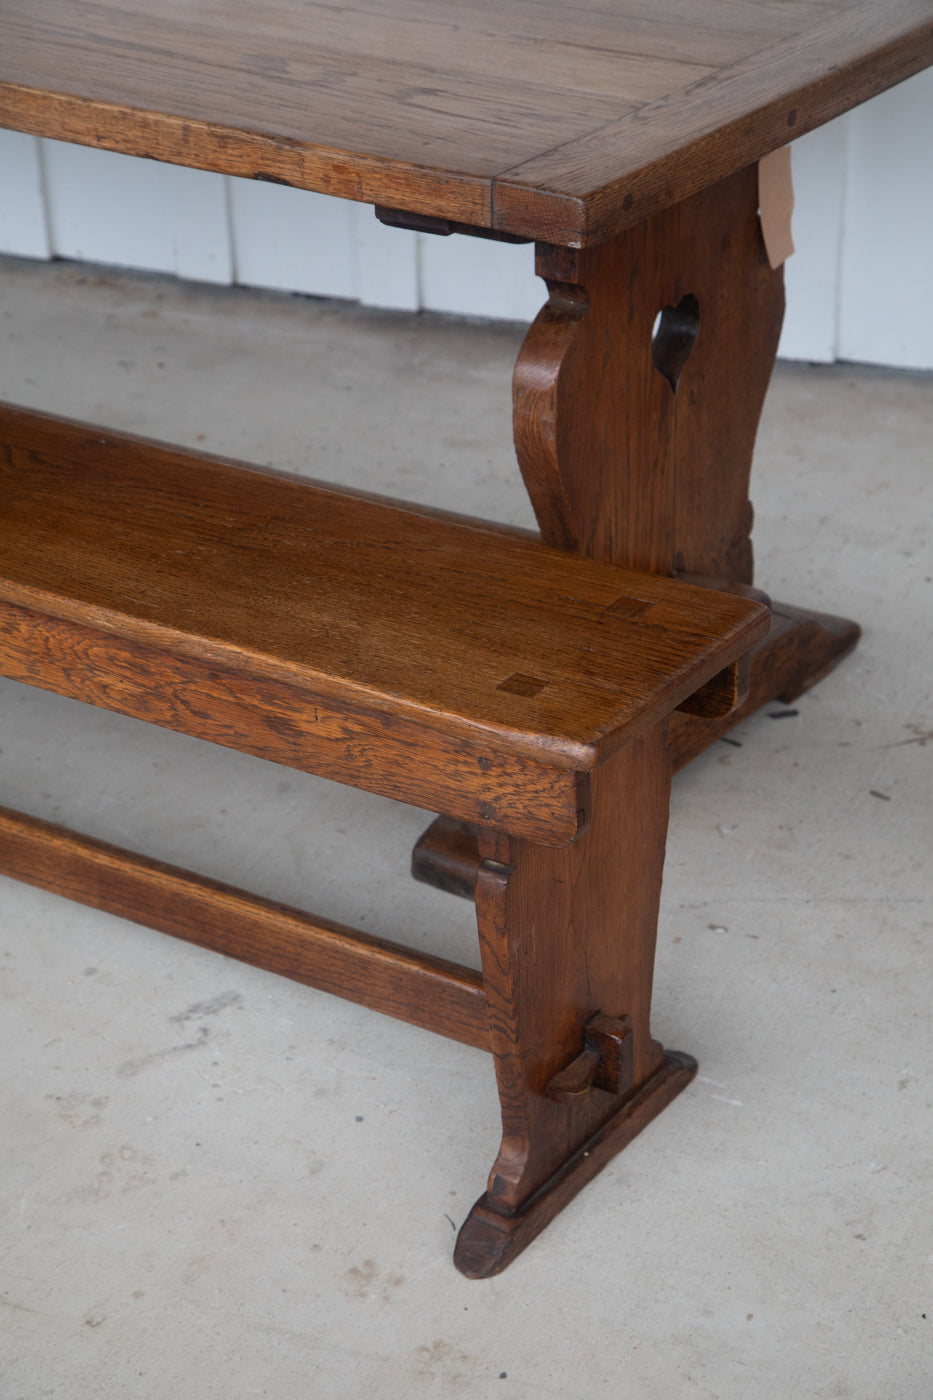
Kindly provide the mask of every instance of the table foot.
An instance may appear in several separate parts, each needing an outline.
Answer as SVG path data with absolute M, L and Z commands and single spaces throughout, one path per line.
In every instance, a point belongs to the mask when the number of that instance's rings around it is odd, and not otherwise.
M 457 1268 L 468 1278 L 487 1278 L 503 1271 L 534 1239 L 593 1177 L 686 1087 L 696 1075 L 697 1063 L 691 1056 L 678 1052 L 665 1052 L 660 1068 L 618 1112 L 583 1144 L 517 1212 L 504 1214 L 488 1191 L 476 1202 L 459 1233 L 453 1259 Z

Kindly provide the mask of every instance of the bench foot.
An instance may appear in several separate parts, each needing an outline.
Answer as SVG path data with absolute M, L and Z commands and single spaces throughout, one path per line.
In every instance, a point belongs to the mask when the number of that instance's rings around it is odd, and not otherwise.
M 487 1278 L 503 1271 L 536 1237 L 588 1182 L 592 1179 L 694 1079 L 698 1065 L 690 1055 L 679 1052 L 666 1052 L 658 1071 L 550 1177 L 548 1181 L 517 1211 L 505 1214 L 488 1191 L 475 1204 L 459 1232 L 453 1260 L 460 1272 L 470 1278 Z

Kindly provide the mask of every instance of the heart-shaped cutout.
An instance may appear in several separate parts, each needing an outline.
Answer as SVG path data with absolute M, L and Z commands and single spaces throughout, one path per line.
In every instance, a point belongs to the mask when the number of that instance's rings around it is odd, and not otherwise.
M 675 393 L 683 370 L 695 346 L 699 333 L 699 303 L 695 294 L 686 294 L 676 306 L 664 306 L 655 321 L 653 330 L 651 350 L 654 367 L 666 378 Z

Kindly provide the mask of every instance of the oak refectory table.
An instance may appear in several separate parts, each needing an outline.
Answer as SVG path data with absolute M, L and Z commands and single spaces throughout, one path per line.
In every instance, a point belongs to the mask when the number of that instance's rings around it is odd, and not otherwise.
M 670 767 L 687 761 L 750 709 L 811 685 L 857 642 L 857 624 L 770 602 L 753 587 L 748 484 L 755 433 L 775 357 L 783 309 L 783 276 L 763 237 L 758 163 L 801 135 L 933 62 L 933 0 L 262 0 L 0 0 L 0 125 L 28 133 L 369 202 L 383 222 L 430 232 L 532 242 L 549 297 L 525 338 L 514 373 L 514 445 L 542 538 L 366 498 L 8 407 L 0 411 L 0 670 L 8 675 L 442 811 L 415 854 L 418 876 L 476 898 L 483 975 L 344 929 L 11 812 L 0 812 L 0 870 L 352 997 L 494 1052 L 504 1137 L 487 1189 L 461 1229 L 456 1263 L 474 1277 L 496 1272 L 688 1081 L 695 1065 L 650 1039 L 648 1012 Z

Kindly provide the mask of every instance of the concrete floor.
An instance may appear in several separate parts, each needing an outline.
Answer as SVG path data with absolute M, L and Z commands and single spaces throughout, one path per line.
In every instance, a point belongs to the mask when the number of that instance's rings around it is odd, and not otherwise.
M 497 1145 L 497 1100 L 487 1057 L 324 995 L 9 881 L 1 881 L 0 1394 L 3 1400 L 241 1400 L 418 1400 L 422 1397 L 644 1400 L 928 1400 L 933 1391 L 933 1298 L 930 1287 L 930 978 L 933 715 L 933 381 L 928 375 L 780 366 L 764 416 L 755 484 L 759 580 L 781 598 L 857 617 L 866 629 L 859 652 L 779 720 L 762 713 L 683 772 L 675 786 L 655 993 L 655 1033 L 700 1058 L 700 1077 L 498 1280 L 466 1282 L 449 1262 L 456 1228 L 480 1190 Z M 510 521 L 532 523 L 509 448 L 509 377 L 521 329 L 360 311 L 347 305 L 199 287 L 69 265 L 0 264 L 0 397 L 117 427 Z M 364 927 L 476 963 L 471 906 L 411 883 L 405 867 L 425 814 L 2 681 L 1 802 Z

